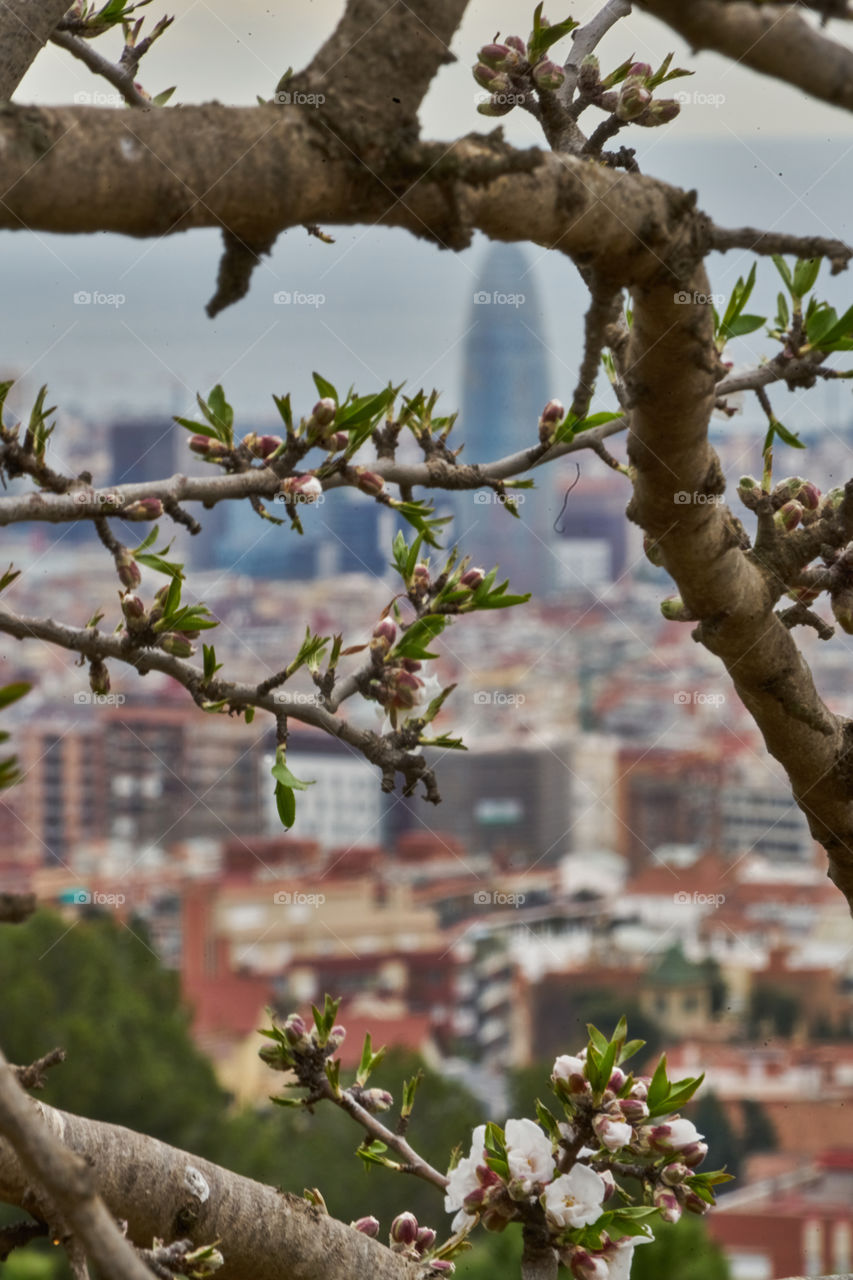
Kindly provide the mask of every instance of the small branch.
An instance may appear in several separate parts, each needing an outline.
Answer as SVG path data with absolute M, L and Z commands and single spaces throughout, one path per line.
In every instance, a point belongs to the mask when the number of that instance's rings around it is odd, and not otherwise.
M 435 1169 L 414 1151 L 404 1137 L 391 1131 L 356 1101 L 348 1090 L 343 1090 L 339 1095 L 335 1094 L 329 1082 L 324 1081 L 324 1095 L 345 1111 L 373 1137 L 379 1139 L 406 1161 L 405 1171 L 443 1190 L 449 1183 L 449 1178 Z
M 52 43 L 68 52 L 81 61 L 96 75 L 104 79 L 118 90 L 128 106 L 147 110 L 151 108 L 151 100 L 135 86 L 132 72 L 119 64 L 114 64 L 94 49 L 89 41 L 65 31 L 55 30 L 50 38 Z
M 52 1067 L 61 1063 L 66 1059 L 65 1049 L 55 1048 L 28 1066 L 24 1067 L 12 1067 L 17 1079 L 22 1088 L 29 1090 L 40 1090 L 46 1085 L 46 1071 Z
M 33 1240 L 48 1237 L 48 1226 L 44 1223 L 34 1222 L 23 1220 L 0 1229 L 0 1262 L 5 1262 L 14 1249 L 24 1247 Z
M 831 264 L 832 274 L 836 274 L 845 269 L 853 255 L 853 250 L 840 240 L 817 236 L 802 236 L 759 230 L 753 227 L 723 228 L 711 225 L 708 232 L 709 247 L 722 253 L 737 248 L 763 255 L 792 254 L 802 258 L 827 257 Z
M 622 295 L 620 290 L 605 287 L 598 282 L 595 273 L 584 273 L 591 292 L 591 300 L 585 319 L 584 354 L 577 385 L 574 392 L 571 411 L 577 418 L 584 418 L 588 412 L 601 363 L 602 350 L 606 344 L 609 329 L 618 322 L 622 311 Z
M 566 79 L 558 91 L 558 95 L 564 103 L 568 105 L 576 88 L 579 69 L 584 58 L 592 53 L 609 30 L 620 19 L 631 15 L 632 7 L 630 0 L 607 0 L 602 9 L 588 23 L 572 32 L 573 47 L 571 54 L 565 64 Z

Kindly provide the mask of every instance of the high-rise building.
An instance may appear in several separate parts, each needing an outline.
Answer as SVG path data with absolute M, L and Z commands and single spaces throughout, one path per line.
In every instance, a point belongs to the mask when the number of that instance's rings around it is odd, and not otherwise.
M 465 344 L 461 413 L 450 442 L 465 446 L 459 461 L 476 464 L 492 461 L 538 443 L 537 421 L 551 394 L 548 354 L 543 338 L 544 318 L 531 262 L 519 245 L 498 243 L 490 247 L 480 272 L 471 310 L 471 327 Z M 498 495 L 486 489 L 458 494 L 455 501 L 456 518 L 449 535 L 475 563 L 490 568 L 498 562 L 502 577 L 509 577 L 511 589 L 543 595 L 556 583 L 552 525 L 557 514 L 553 488 L 546 473 L 537 474 L 537 489 L 517 491 L 519 521 L 503 509 Z

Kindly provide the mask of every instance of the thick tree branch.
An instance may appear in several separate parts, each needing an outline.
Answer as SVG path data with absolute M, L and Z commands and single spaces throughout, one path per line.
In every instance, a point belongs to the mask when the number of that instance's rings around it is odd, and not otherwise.
M 658 17 L 686 40 L 694 50 L 712 49 L 761 73 L 795 86 L 812 96 L 848 110 L 853 110 L 853 50 L 823 35 L 791 7 L 780 13 L 780 7 L 745 0 L 723 3 L 716 0 L 637 0 L 638 7 Z
M 44 46 L 69 6 L 69 0 L 1 0 L 0 5 L 0 101 L 9 100 L 37 55 Z
M 707 438 L 707 425 L 717 392 L 710 307 L 675 303 L 668 284 L 634 293 L 635 310 L 629 353 L 633 402 L 629 455 L 636 468 L 635 494 L 628 511 L 657 543 L 691 616 L 700 621 L 695 636 L 723 661 L 740 697 L 762 732 L 767 748 L 786 769 L 796 800 L 808 819 L 811 832 L 830 854 L 830 875 L 853 906 L 853 740 L 850 723 L 826 709 L 790 633 L 772 609 L 782 589 L 776 571 L 740 548 L 726 507 L 706 499 L 722 493 L 725 481 Z M 853 502 L 845 502 L 840 513 L 839 538 L 853 537 Z M 704 269 L 698 269 L 690 287 L 707 295 L 709 288 Z M 678 491 L 701 495 L 699 502 L 675 502 Z
M 13 1203 L 30 1208 L 33 1200 L 26 1198 L 28 1190 L 44 1202 L 39 1189 L 46 1190 L 54 1214 L 59 1214 L 65 1230 L 69 1230 L 104 1275 L 129 1280 L 150 1280 L 150 1273 L 122 1235 L 98 1193 L 97 1178 L 83 1154 L 68 1149 L 55 1129 L 45 1124 L 42 1110 L 20 1087 L 13 1071 L 0 1051 L 0 1133 L 5 1142 L 0 1141 L 0 1165 L 4 1164 L 3 1147 L 8 1161 L 10 1148 L 14 1151 L 19 1177 L 18 1197 Z
M 41 1113 L 40 1128 L 49 1130 L 54 1147 L 62 1143 L 75 1168 L 82 1166 L 112 1216 L 128 1222 L 128 1238 L 140 1247 L 150 1248 L 155 1236 L 167 1244 L 185 1237 L 200 1246 L 218 1240 L 225 1265 L 215 1274 L 228 1280 L 328 1280 L 351 1280 L 356 1275 L 378 1280 L 415 1280 L 419 1269 L 361 1233 L 319 1211 L 305 1201 L 237 1175 L 197 1157 L 130 1130 L 70 1115 L 27 1098 L 11 1081 L 30 1118 Z M 26 1200 L 31 1180 L 16 1137 L 14 1145 L 0 1140 L 0 1199 L 19 1206 Z M 104 1275 L 129 1280 L 151 1280 L 151 1275 L 129 1249 L 102 1206 L 102 1212 L 130 1261 L 102 1265 L 102 1258 L 94 1254 Z

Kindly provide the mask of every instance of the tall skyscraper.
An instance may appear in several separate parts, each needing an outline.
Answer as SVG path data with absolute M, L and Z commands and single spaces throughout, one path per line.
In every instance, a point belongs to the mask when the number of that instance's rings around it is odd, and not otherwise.
M 487 252 L 472 300 L 471 328 L 465 345 L 461 410 L 451 441 L 465 446 L 459 460 L 470 464 L 492 461 L 537 443 L 537 419 L 551 395 L 548 354 L 543 340 L 544 320 L 532 264 L 519 245 L 496 243 Z M 547 471 L 536 474 L 537 489 L 518 491 L 520 520 L 514 520 L 490 490 L 460 493 L 455 500 L 456 517 L 448 538 L 459 542 L 462 551 L 487 570 L 498 562 L 502 578 L 509 576 L 511 589 L 543 595 L 555 584 L 555 562 L 551 552 L 553 522 L 557 514 Z

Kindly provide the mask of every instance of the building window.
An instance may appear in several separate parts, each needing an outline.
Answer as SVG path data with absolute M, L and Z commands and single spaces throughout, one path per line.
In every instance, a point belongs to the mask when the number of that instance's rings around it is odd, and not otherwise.
M 804 1222 L 803 1233 L 803 1270 L 806 1275 L 820 1275 L 823 1270 L 823 1226 L 820 1220 L 811 1219 Z
M 848 1273 L 851 1269 L 851 1223 L 847 1221 L 836 1221 L 833 1226 L 832 1241 L 832 1262 L 833 1270 L 838 1273 Z

